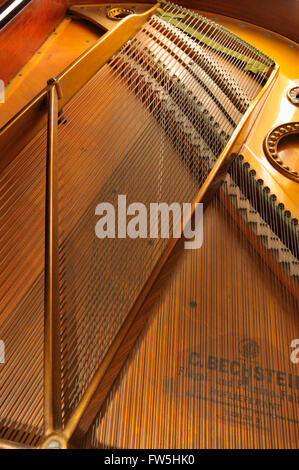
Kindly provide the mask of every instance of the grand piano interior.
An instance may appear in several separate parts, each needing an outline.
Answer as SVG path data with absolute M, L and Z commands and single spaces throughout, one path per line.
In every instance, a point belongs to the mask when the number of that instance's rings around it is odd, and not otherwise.
M 237 449 L 299 448 L 299 233 L 299 2 L 295 0 L 182 0 L 177 3 L 164 2 L 105 3 L 87 0 L 0 0 L 0 437 L 0 448 L 36 448 Z M 186 249 L 187 236 L 181 223 L 170 217 L 170 228 L 176 236 L 165 237 L 144 231 L 152 220 L 148 212 L 138 212 L 134 238 L 118 234 L 120 219 L 108 229 L 116 236 L 100 238 L 95 228 L 100 219 L 99 204 L 106 203 L 117 213 L 122 195 L 127 205 L 139 202 L 147 209 L 151 203 L 191 204 L 184 223 L 202 231 L 202 245 L 196 249 Z M 203 204 L 203 219 L 200 229 L 196 220 L 198 203 Z

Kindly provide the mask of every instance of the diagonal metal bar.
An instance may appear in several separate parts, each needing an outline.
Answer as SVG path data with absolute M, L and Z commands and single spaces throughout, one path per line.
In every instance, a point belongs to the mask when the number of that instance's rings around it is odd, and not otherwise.
M 58 253 L 58 184 L 57 151 L 58 113 L 58 103 L 57 84 L 55 78 L 48 81 L 49 88 L 48 95 L 49 96 L 48 119 L 47 151 L 46 174 L 46 209 L 45 232 L 45 307 L 44 330 L 45 335 L 44 352 L 44 400 L 45 434 L 48 435 L 61 429 L 62 416 L 61 409 L 61 378 L 59 324 L 59 271 L 58 266 L 59 262 Z

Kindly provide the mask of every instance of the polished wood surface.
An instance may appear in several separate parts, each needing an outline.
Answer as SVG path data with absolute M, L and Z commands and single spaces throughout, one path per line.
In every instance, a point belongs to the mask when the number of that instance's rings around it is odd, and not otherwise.
M 0 129 L 18 112 L 45 87 L 49 78 L 55 77 L 68 66 L 100 38 L 100 30 L 90 23 L 74 21 L 67 17 L 58 26 L 35 52 L 33 56 L 26 63 L 17 76 L 12 79 L 5 91 L 5 103 L 1 104 L 0 121 Z
M 64 18 L 67 6 L 66 0 L 32 0 L 29 4 L 22 9 L 0 32 L 1 53 L 0 60 L 1 79 L 7 84 L 30 58 L 60 22 Z

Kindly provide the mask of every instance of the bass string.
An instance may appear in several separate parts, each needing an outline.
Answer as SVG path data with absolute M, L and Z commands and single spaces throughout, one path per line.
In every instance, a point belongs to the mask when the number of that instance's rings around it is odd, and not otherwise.
M 43 237 L 44 225 L 43 221 L 44 213 L 43 185 L 45 170 L 45 154 L 46 132 L 44 128 L 26 147 L 1 174 L 1 219 L 3 220 L 1 238 L 1 272 L 2 282 L 1 305 L 1 337 L 5 345 L 5 366 L 1 367 L 1 378 L 2 386 L 0 399 L 4 426 L 1 432 L 1 437 L 30 445 L 38 444 L 43 428 L 43 274 L 43 247 L 40 241 Z M 14 268 L 17 263 L 24 275 L 20 277 Z

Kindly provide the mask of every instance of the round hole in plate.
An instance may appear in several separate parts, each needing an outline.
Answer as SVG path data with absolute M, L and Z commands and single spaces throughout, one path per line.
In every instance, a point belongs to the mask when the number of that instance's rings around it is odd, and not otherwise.
M 295 105 L 299 105 L 299 86 L 296 86 L 288 90 L 287 95 L 290 101 Z
M 106 13 L 107 17 L 110 19 L 117 21 L 119 21 L 128 16 L 135 13 L 135 12 L 133 9 L 125 7 L 116 7 L 112 8 L 109 8 Z
M 272 165 L 281 173 L 285 176 L 299 183 L 299 122 L 293 122 L 288 122 L 280 125 L 272 129 L 265 138 L 263 146 L 265 154 Z
M 279 140 L 277 147 L 277 153 L 280 160 L 292 170 L 299 173 L 299 133 L 297 134 L 291 134 L 287 135 Z

